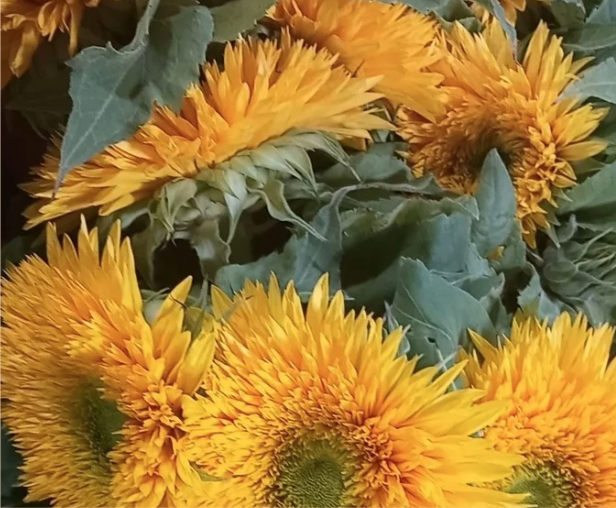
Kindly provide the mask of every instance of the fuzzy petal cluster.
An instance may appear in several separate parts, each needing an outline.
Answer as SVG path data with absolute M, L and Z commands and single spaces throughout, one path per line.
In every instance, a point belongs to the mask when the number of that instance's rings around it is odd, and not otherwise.
M 484 394 L 478 390 L 446 391 L 463 367 L 459 366 L 439 376 L 437 367 L 414 372 L 418 361 L 397 355 L 402 334 L 401 329 L 384 338 L 383 322 L 362 312 L 345 314 L 343 294 L 339 292 L 329 301 L 328 279 L 325 275 L 315 287 L 305 311 L 292 283 L 281 293 L 275 278 L 270 278 L 269 289 L 250 283 L 232 301 L 216 289 L 213 294 L 213 312 L 220 321 L 216 328 L 216 355 L 204 385 L 206 396 L 185 398 L 184 411 L 194 461 L 205 474 L 220 481 L 211 484 L 207 506 L 485 506 L 514 506 L 522 498 L 473 484 L 505 478 L 519 459 L 516 455 L 496 453 L 487 442 L 470 436 L 496 419 L 502 410 L 501 403 L 473 405 Z
M 556 206 L 555 197 L 559 190 L 574 186 L 577 178 L 571 163 L 586 159 L 602 151 L 607 143 L 590 137 L 608 111 L 588 105 L 580 106 L 580 99 L 574 97 L 560 98 L 563 92 L 589 60 L 585 59 L 574 61 L 572 54 L 564 55 L 560 37 L 550 36 L 546 24 L 540 24 L 531 38 L 522 63 L 515 62 L 504 32 L 496 22 L 491 22 L 482 34 L 471 34 L 460 25 L 456 25 L 450 38 L 450 53 L 437 67 L 444 76 L 443 87 L 447 94 L 446 111 L 434 121 L 427 121 L 408 109 L 400 110 L 397 121 L 399 134 L 409 142 L 408 162 L 416 176 L 433 173 L 442 186 L 457 193 L 474 193 L 481 166 L 488 151 L 496 147 L 508 168 L 516 190 L 518 210 L 525 240 L 533 248 L 537 229 L 548 227 L 546 205 Z
M 607 326 L 592 329 L 584 316 L 579 316 L 574 320 L 567 314 L 563 314 L 550 326 L 533 318 L 522 318 L 515 321 L 510 338 L 498 347 L 493 346 L 476 334 L 471 335 L 477 351 L 462 357 L 469 360 L 464 372 L 468 385 L 486 391 L 482 401 L 503 401 L 509 407 L 496 421 L 484 430 L 484 437 L 498 449 L 523 454 L 525 461 L 518 475 L 514 475 L 510 483 L 520 483 L 520 479 L 535 490 L 531 505 L 539 502 L 539 506 L 582 506 L 607 507 L 616 505 L 616 402 L 613 394 L 616 378 L 616 362 L 608 360 L 615 330 Z M 541 499 L 551 502 L 541 505 Z
M 341 138 L 369 138 L 369 129 L 389 128 L 390 124 L 363 107 L 381 96 L 370 91 L 379 79 L 353 77 L 343 68 L 335 66 L 336 58 L 325 50 L 320 51 L 301 42 L 292 42 L 287 33 L 280 41 L 242 40 L 226 46 L 222 68 L 216 63 L 207 63 L 204 68 L 205 81 L 188 89 L 179 114 L 164 107 L 157 107 L 151 119 L 131 138 L 106 148 L 103 152 L 68 174 L 56 195 L 52 198 L 59 167 L 59 140 L 36 171 L 37 179 L 24 188 L 38 200 L 26 213 L 30 225 L 94 206 L 101 215 L 106 215 L 152 195 L 165 184 L 175 179 L 192 178 L 243 151 L 255 148 L 292 130 L 310 130 L 326 132 Z
M 77 50 L 79 29 L 84 9 L 88 7 L 96 7 L 100 0 L 2 0 L 0 5 L 1 59 L 2 88 L 14 76 L 20 77 L 28 68 L 35 52 L 41 42 L 45 39 L 51 40 L 58 31 L 68 33 L 70 38 L 69 47 L 70 54 L 74 54 Z
M 440 36 L 437 21 L 400 3 L 390 4 L 374 0 L 280 0 L 268 13 L 269 20 L 277 25 L 288 28 L 293 37 L 300 38 L 324 48 L 339 56 L 339 62 L 355 75 L 366 78 L 383 77 L 375 88 L 395 105 L 402 104 L 431 120 L 443 111 L 438 86 L 443 77 L 428 68 L 441 58 L 442 53 L 436 43 Z
M 180 399 L 198 388 L 215 350 L 206 329 L 193 341 L 190 332 L 183 330 L 183 306 L 190 284 L 189 279 L 178 286 L 164 303 L 151 325 L 144 317 L 130 243 L 121 241 L 118 223 L 112 231 L 103 253 L 99 255 L 98 232 L 81 229 L 77 249 L 67 237 L 60 245 L 52 226 L 48 227 L 47 262 L 37 257 L 29 258 L 17 267 L 10 268 L 2 289 L 2 375 L 3 417 L 24 459 L 22 480 L 28 488 L 30 501 L 51 499 L 60 506 L 191 506 L 203 487 L 200 477 L 185 457 Z

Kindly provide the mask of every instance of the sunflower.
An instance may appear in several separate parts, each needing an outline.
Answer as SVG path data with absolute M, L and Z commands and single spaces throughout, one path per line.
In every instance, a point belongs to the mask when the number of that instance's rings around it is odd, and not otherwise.
M 589 327 L 586 318 L 580 315 L 573 321 L 568 314 L 561 314 L 551 327 L 532 318 L 518 319 L 514 322 L 511 338 L 496 348 L 473 332 L 472 339 L 482 359 L 474 352 L 470 355 L 464 353 L 462 358 L 470 360 L 464 372 L 468 385 L 486 391 L 482 401 L 502 401 L 508 403 L 508 410 L 484 430 L 484 437 L 499 450 L 522 454 L 525 458 L 524 463 L 516 468 L 516 472 L 504 485 L 509 492 L 530 491 L 529 503 L 541 507 L 607 507 L 616 505 L 616 403 L 613 394 L 616 377 L 616 362 L 608 362 L 614 330 L 606 326 L 595 329 Z
M 189 88 L 179 114 L 163 107 L 157 107 L 150 121 L 131 138 L 111 146 L 83 165 L 72 170 L 66 178 L 56 196 L 52 197 L 59 166 L 58 140 L 37 172 L 38 180 L 24 187 L 39 200 L 26 212 L 30 227 L 47 220 L 90 207 L 99 208 L 100 215 L 106 215 L 148 197 L 171 180 L 211 175 L 215 179 L 219 172 L 214 169 L 240 152 L 256 148 L 268 141 L 291 131 L 322 131 L 341 137 L 369 138 L 368 129 L 389 128 L 390 124 L 361 107 L 378 98 L 378 94 L 369 92 L 379 78 L 364 79 L 352 77 L 341 67 L 333 67 L 336 58 L 326 51 L 318 51 L 301 42 L 292 42 L 288 34 L 280 41 L 241 40 L 225 47 L 223 71 L 216 63 L 207 63 L 204 68 L 205 82 Z M 298 152 L 296 148 L 285 151 L 292 156 Z M 232 169 L 238 174 L 246 164 L 238 164 L 239 169 Z M 257 170 L 251 167 L 247 171 L 252 177 Z
M 183 450 L 184 433 L 181 427 L 180 398 L 196 390 L 213 355 L 213 346 L 206 325 L 191 344 L 191 332 L 182 330 L 183 316 L 182 304 L 191 281 L 184 281 L 169 295 L 151 325 L 145 320 L 129 241 L 120 242 L 120 228 L 116 224 L 100 259 L 97 231 L 80 230 L 77 249 L 67 237 L 61 247 L 52 225 L 48 226 L 47 263 L 37 257 L 30 257 L 17 267 L 10 268 L 2 289 L 2 376 L 3 416 L 24 458 L 21 480 L 28 489 L 28 500 L 33 501 L 48 499 L 61 506 L 164 506 L 191 505 L 203 485 L 199 475 L 189 463 Z
M 429 67 L 440 58 L 442 52 L 436 42 L 440 35 L 436 21 L 402 4 L 388 4 L 374 0 L 280 0 L 268 11 L 267 18 L 271 23 L 288 28 L 293 36 L 325 48 L 340 57 L 340 63 L 356 75 L 364 78 L 383 77 L 375 88 L 395 105 L 402 104 L 431 120 L 442 111 L 438 86 L 442 79 L 440 74 L 430 71 Z
M 443 85 L 448 95 L 446 112 L 433 122 L 427 121 L 407 109 L 400 110 L 397 121 L 399 134 L 409 142 L 408 161 L 416 177 L 432 172 L 442 186 L 457 193 L 473 193 L 476 187 L 478 174 L 488 151 L 493 148 L 498 149 L 511 174 L 517 197 L 518 213 L 526 242 L 534 248 L 537 228 L 548 228 L 546 204 L 556 206 L 554 197 L 558 190 L 575 185 L 576 175 L 570 163 L 591 157 L 605 149 L 606 142 L 589 138 L 608 111 L 580 104 L 580 99 L 573 97 L 559 99 L 561 94 L 590 59 L 582 59 L 574 62 L 571 53 L 565 57 L 558 37 L 550 37 L 546 24 L 540 24 L 530 40 L 522 64 L 515 62 L 505 35 L 498 23 L 492 22 L 481 35 L 473 35 L 457 23 L 450 38 L 451 52 L 438 67 L 445 76 Z
M 0 6 L 1 10 L 0 19 L 1 40 L 2 88 L 14 76 L 20 77 L 28 68 L 32 58 L 41 41 L 45 38 L 51 40 L 58 30 L 69 34 L 69 51 L 71 55 L 77 53 L 79 28 L 85 7 L 96 7 L 100 0 L 2 0 Z
M 487 478 L 495 480 L 507 477 L 519 457 L 495 452 L 486 441 L 469 436 L 496 419 L 502 410 L 501 403 L 472 405 L 483 393 L 472 389 L 445 393 L 463 367 L 459 366 L 437 377 L 437 367 L 414 373 L 417 362 L 397 355 L 403 331 L 397 330 L 383 340 L 383 323 L 362 312 L 344 314 L 344 297 L 339 291 L 329 304 L 328 276 L 321 277 L 310 298 L 306 313 L 292 283 L 282 294 L 273 275 L 267 291 L 259 284 L 247 283 L 243 292 L 231 300 L 218 290 L 212 291 L 213 315 L 221 321 L 215 327 L 217 352 L 204 386 L 207 395 L 184 399 L 184 414 L 194 462 L 207 476 L 222 480 L 211 484 L 208 506 L 285 506 L 318 507 L 359 506 L 513 506 L 521 497 L 471 485 Z

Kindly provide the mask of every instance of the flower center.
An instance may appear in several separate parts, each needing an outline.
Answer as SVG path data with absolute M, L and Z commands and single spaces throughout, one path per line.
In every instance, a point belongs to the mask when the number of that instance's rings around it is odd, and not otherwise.
M 523 466 L 519 468 L 515 477 L 506 491 L 513 493 L 528 493 L 529 495 L 526 502 L 539 508 L 566 508 L 574 506 L 578 506 L 576 498 L 576 487 L 570 474 L 550 464 L 543 464 L 536 466 Z
M 274 495 L 283 506 L 298 508 L 310 508 L 314 507 L 331 508 L 342 506 L 347 478 L 344 453 L 336 445 L 326 441 L 312 441 L 288 447 L 279 465 L 279 473 L 274 486 Z
M 101 383 L 97 380 L 89 379 L 79 386 L 76 395 L 76 402 L 73 407 L 73 418 L 77 428 L 77 432 L 86 440 L 93 455 L 103 467 L 109 468 L 107 455 L 122 438 L 117 432 L 122 428 L 126 418 L 118 409 L 114 401 L 103 399 L 100 389 Z

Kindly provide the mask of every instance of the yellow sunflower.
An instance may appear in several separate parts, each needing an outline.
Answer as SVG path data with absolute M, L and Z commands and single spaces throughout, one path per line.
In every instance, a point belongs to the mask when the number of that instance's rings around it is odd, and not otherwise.
M 509 492 L 530 491 L 529 503 L 541 507 L 612 507 L 616 505 L 616 400 L 613 395 L 616 378 L 616 361 L 608 362 L 614 331 L 606 325 L 596 329 L 589 327 L 586 318 L 580 315 L 573 322 L 569 314 L 562 314 L 551 327 L 532 318 L 519 319 L 514 322 L 511 338 L 496 348 L 476 334 L 471 335 L 482 361 L 477 353 L 461 355 L 470 360 L 464 372 L 469 386 L 486 391 L 482 401 L 501 401 L 508 404 L 508 410 L 484 430 L 484 437 L 499 450 L 523 454 L 525 461 L 504 485 Z
M 493 148 L 498 149 L 510 172 L 516 191 L 519 217 L 526 242 L 534 248 L 537 228 L 548 227 L 546 204 L 555 206 L 554 191 L 575 185 L 576 175 L 570 163 L 594 156 L 605 148 L 606 142 L 589 138 L 608 111 L 588 105 L 580 106 L 580 100 L 575 97 L 560 99 L 561 94 L 590 59 L 574 61 L 571 54 L 564 56 L 560 37 L 550 37 L 546 24 L 540 24 L 529 43 L 522 64 L 515 62 L 504 32 L 497 23 L 491 22 L 481 36 L 471 34 L 459 24 L 455 26 L 450 39 L 451 50 L 446 59 L 437 65 L 445 77 L 443 85 L 448 96 L 446 111 L 432 123 L 405 109 L 400 110 L 397 121 L 399 134 L 410 143 L 408 161 L 416 177 L 432 172 L 443 187 L 458 193 L 473 193 L 476 187 L 477 176 L 488 151 Z
M 79 28 L 85 7 L 94 7 L 98 5 L 100 0 L 0 0 L 1 59 L 2 87 L 14 76 L 20 77 L 28 68 L 32 58 L 41 41 L 45 38 L 51 40 L 58 30 L 70 34 L 69 51 L 72 56 L 77 51 Z
M 496 453 L 485 440 L 469 437 L 496 419 L 502 410 L 501 403 L 472 405 L 483 393 L 475 390 L 445 392 L 461 371 L 461 365 L 437 377 L 437 367 L 414 372 L 417 362 L 397 355 L 403 331 L 399 330 L 384 338 L 382 321 L 363 312 L 345 314 L 341 291 L 329 302 L 328 277 L 323 275 L 311 295 L 306 312 L 292 283 L 282 294 L 274 277 L 270 279 L 268 290 L 248 282 L 242 293 L 231 300 L 215 289 L 212 295 L 214 317 L 220 320 L 215 329 L 217 348 L 214 361 L 204 386 L 207 395 L 184 399 L 184 413 L 193 459 L 206 475 L 222 480 L 211 484 L 207 506 L 274 506 L 319 507 L 360 506 L 515 506 L 522 497 L 472 485 L 483 480 L 494 481 L 506 477 L 519 459 L 516 455 Z
M 374 0 L 280 0 L 270 10 L 267 15 L 270 22 L 288 28 L 293 36 L 325 48 L 340 57 L 340 63 L 356 75 L 364 78 L 383 77 L 375 88 L 395 105 L 402 104 L 431 120 L 443 111 L 438 86 L 442 79 L 441 75 L 428 69 L 441 57 L 442 52 L 436 42 L 440 35 L 437 22 L 402 4 L 388 4 Z
M 191 281 L 182 282 L 170 295 L 151 324 L 145 320 L 129 241 L 120 242 L 120 229 L 117 223 L 99 259 L 98 232 L 81 229 L 77 249 L 67 237 L 61 247 L 53 226 L 48 226 L 47 263 L 37 257 L 28 258 L 18 267 L 10 268 L 2 288 L 2 415 L 24 458 L 21 480 L 28 489 L 28 501 L 51 499 L 59 506 L 191 506 L 204 484 L 185 456 L 180 403 L 181 397 L 197 390 L 215 350 L 206 326 L 193 342 L 189 331 L 183 331 L 183 303 Z
M 337 58 L 325 51 L 319 51 L 300 42 L 292 42 L 287 33 L 280 41 L 241 40 L 226 46 L 223 71 L 216 62 L 205 64 L 205 82 L 189 88 L 179 114 L 163 107 L 157 107 L 150 121 L 131 138 L 111 146 L 83 165 L 72 170 L 66 178 L 56 196 L 52 197 L 59 166 L 58 142 L 37 171 L 38 179 L 25 187 L 38 200 L 26 213 L 30 227 L 47 220 L 90 207 L 99 208 L 100 215 L 106 215 L 152 195 L 155 191 L 174 179 L 191 178 L 208 171 L 242 151 L 255 148 L 290 131 L 322 131 L 341 137 L 369 138 L 368 129 L 390 128 L 390 124 L 362 107 L 381 96 L 369 91 L 378 80 L 352 77 L 342 68 L 332 66 Z

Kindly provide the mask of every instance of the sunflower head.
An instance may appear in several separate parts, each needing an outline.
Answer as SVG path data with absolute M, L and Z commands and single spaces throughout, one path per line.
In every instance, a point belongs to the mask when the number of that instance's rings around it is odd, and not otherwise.
M 319 132 L 338 138 L 369 138 L 369 129 L 390 128 L 390 124 L 363 107 L 381 96 L 370 91 L 378 81 L 378 77 L 364 78 L 351 76 L 344 68 L 334 66 L 336 58 L 325 50 L 318 50 L 301 42 L 292 42 L 287 33 L 280 41 L 251 39 L 237 41 L 226 46 L 223 67 L 215 63 L 207 63 L 203 70 L 204 80 L 187 91 L 181 110 L 177 114 L 164 107 L 157 107 L 149 121 L 131 138 L 111 146 L 89 161 L 69 173 L 56 195 L 53 195 L 59 167 L 59 140 L 55 141 L 42 166 L 36 170 L 37 179 L 24 188 L 39 200 L 26 212 L 30 227 L 49 219 L 93 207 L 102 215 L 108 215 L 140 200 L 152 198 L 165 184 L 177 179 L 196 179 L 218 189 L 235 202 L 250 202 L 248 194 L 278 196 L 278 182 L 289 176 L 310 180 L 314 178 L 306 150 L 317 148 L 324 143 L 313 138 L 296 140 L 294 134 Z
M 201 493 L 202 481 L 185 457 L 180 403 L 182 396 L 192 394 L 200 384 L 214 352 L 208 327 L 204 325 L 196 335 L 184 329 L 183 306 L 191 281 L 180 284 L 163 303 L 151 324 L 145 320 L 129 241 L 120 241 L 120 227 L 116 223 L 101 256 L 98 245 L 98 231 L 81 228 L 77 247 L 67 238 L 60 245 L 52 225 L 48 227 L 47 262 L 37 257 L 30 257 L 18 266 L 10 268 L 2 286 L 2 356 L 3 418 L 24 458 L 22 481 L 28 488 L 30 501 L 49 499 L 62 506 L 149 506 L 191 504 Z
M 395 105 L 402 104 L 428 118 L 432 119 L 436 113 L 442 111 L 438 86 L 442 77 L 428 68 L 441 57 L 441 52 L 435 42 L 439 37 L 439 30 L 435 20 L 421 14 L 402 4 L 389 4 L 373 0 L 280 0 L 267 12 L 270 23 L 287 28 L 293 37 L 305 40 L 338 55 L 340 63 L 357 76 L 368 78 L 382 76 L 375 88 Z
M 468 385 L 485 391 L 484 401 L 501 401 L 507 403 L 507 410 L 484 430 L 484 438 L 500 450 L 523 454 L 525 460 L 501 487 L 510 492 L 529 492 L 527 502 L 540 507 L 613 506 L 616 501 L 616 431 L 613 425 L 616 414 L 616 404 L 612 395 L 616 374 L 616 363 L 608 361 L 614 330 L 606 326 L 595 329 L 589 327 L 586 318 L 580 315 L 574 320 L 567 314 L 562 314 L 551 327 L 532 318 L 521 318 L 515 321 L 510 338 L 496 348 L 473 332 L 472 337 L 476 352 L 461 355 L 469 362 L 463 373 Z
M 537 228 L 548 228 L 546 205 L 556 206 L 555 198 L 560 190 L 575 185 L 576 176 L 571 163 L 593 156 L 605 149 L 605 142 L 589 138 L 607 112 L 588 105 L 581 106 L 575 97 L 560 99 L 560 95 L 587 63 L 588 59 L 573 61 L 573 55 L 564 55 L 560 38 L 549 35 L 546 24 L 541 24 L 532 36 L 522 63 L 515 62 L 502 27 L 492 20 L 482 34 L 473 35 L 457 23 L 449 39 L 450 51 L 446 58 L 436 66 L 444 76 L 443 87 L 447 94 L 446 111 L 434 121 L 427 121 L 408 109 L 400 110 L 398 116 L 398 133 L 409 142 L 408 162 L 417 177 L 432 172 L 443 187 L 458 193 L 473 193 L 476 187 L 478 174 L 487 153 L 494 147 L 498 150 L 510 173 L 516 190 L 518 213 L 525 239 L 530 246 L 534 247 Z
M 339 291 L 330 302 L 326 275 L 317 284 L 304 311 L 299 296 L 291 283 L 282 294 L 274 277 L 270 278 L 269 289 L 250 283 L 232 301 L 216 288 L 212 295 L 217 347 L 213 364 L 204 384 L 205 395 L 185 399 L 184 412 L 193 460 L 206 475 L 220 479 L 209 491 L 208 506 L 295 506 L 299 507 L 370 506 L 514 506 L 523 497 L 473 485 L 486 477 L 495 481 L 507 477 L 519 460 L 515 455 L 495 452 L 487 442 L 470 436 L 500 415 L 502 403 L 473 405 L 483 392 L 472 390 L 446 392 L 462 366 L 438 376 L 436 367 L 415 372 L 416 361 L 397 356 L 402 333 L 400 329 L 384 337 L 382 320 L 375 320 L 364 312 L 344 314 L 344 297 Z

